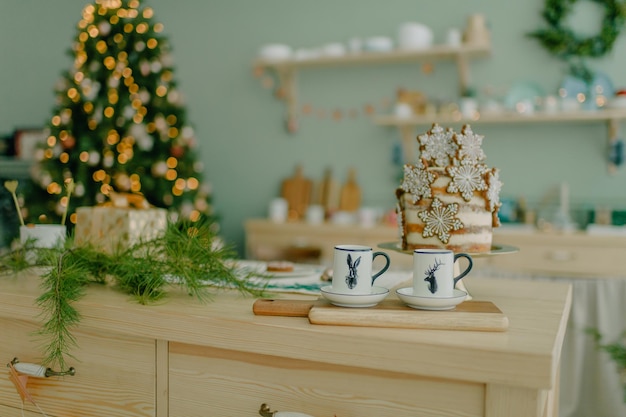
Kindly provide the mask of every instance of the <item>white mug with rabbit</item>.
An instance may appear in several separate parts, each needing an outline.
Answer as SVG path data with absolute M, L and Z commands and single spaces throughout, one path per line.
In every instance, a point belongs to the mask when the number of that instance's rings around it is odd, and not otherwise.
M 343 244 L 334 247 L 333 277 L 332 282 L 332 292 L 339 294 L 371 294 L 374 281 L 388 269 L 390 264 L 390 258 L 385 252 L 374 252 L 372 248 L 367 246 Z M 380 256 L 385 258 L 385 264 L 379 271 L 374 274 L 372 272 L 374 259 Z
M 413 255 L 413 295 L 422 297 L 443 298 L 454 296 L 454 288 L 457 282 L 467 275 L 472 268 L 473 264 L 471 256 L 465 253 L 454 253 L 453 251 L 444 249 L 415 249 Z M 459 258 L 463 258 L 467 259 L 468 263 L 466 267 L 462 272 L 455 268 L 455 263 Z

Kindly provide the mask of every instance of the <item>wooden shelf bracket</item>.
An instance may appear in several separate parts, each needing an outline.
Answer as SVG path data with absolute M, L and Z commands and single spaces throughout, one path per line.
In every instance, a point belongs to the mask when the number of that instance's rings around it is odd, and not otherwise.
M 295 133 L 298 128 L 298 119 L 297 115 L 298 111 L 297 88 L 296 77 L 297 79 L 297 73 L 293 67 L 277 67 L 276 72 L 279 84 L 276 93 L 277 97 L 285 102 L 286 106 L 286 117 L 285 121 L 287 130 L 291 133 Z

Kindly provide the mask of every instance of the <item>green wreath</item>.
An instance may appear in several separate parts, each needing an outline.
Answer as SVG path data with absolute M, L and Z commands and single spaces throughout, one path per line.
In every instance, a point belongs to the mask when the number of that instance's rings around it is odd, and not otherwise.
M 588 37 L 581 37 L 562 23 L 563 19 L 572 9 L 577 0 L 547 0 L 542 15 L 550 27 L 546 29 L 540 29 L 530 33 L 529 36 L 536 39 L 551 53 L 557 57 L 564 59 L 568 59 L 572 57 L 590 57 L 595 58 L 603 56 L 611 50 L 615 41 L 619 35 L 626 18 L 626 4 L 621 0 L 590 0 L 605 7 L 605 13 L 602 23 L 602 28 L 598 34 Z

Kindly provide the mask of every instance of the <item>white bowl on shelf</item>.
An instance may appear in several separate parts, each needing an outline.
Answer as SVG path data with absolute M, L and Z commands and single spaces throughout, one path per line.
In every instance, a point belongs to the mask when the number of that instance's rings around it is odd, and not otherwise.
M 340 43 L 331 43 L 324 45 L 321 49 L 321 51 L 322 55 L 330 57 L 337 57 L 344 56 L 346 53 L 346 48 L 344 44 Z
M 393 48 L 393 41 L 391 38 L 382 36 L 377 36 L 373 37 L 370 37 L 364 40 L 364 50 L 372 52 L 390 52 Z
M 421 50 L 430 48 L 432 46 L 434 38 L 433 31 L 427 26 L 420 23 L 409 22 L 400 26 L 398 33 L 398 48 L 404 50 Z
M 322 54 L 319 49 L 311 48 L 300 48 L 295 51 L 293 56 L 295 60 L 300 61 L 302 61 L 316 59 L 321 58 Z
M 259 57 L 268 60 L 274 61 L 287 60 L 291 58 L 293 54 L 292 48 L 284 44 L 277 44 L 268 44 L 261 47 L 259 51 Z

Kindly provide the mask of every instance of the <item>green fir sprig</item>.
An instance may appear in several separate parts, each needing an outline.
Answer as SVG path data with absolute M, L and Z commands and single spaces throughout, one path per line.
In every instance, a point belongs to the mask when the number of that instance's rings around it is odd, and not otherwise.
M 216 292 L 223 289 L 233 289 L 247 295 L 263 296 L 266 288 L 251 280 L 252 272 L 240 272 L 233 261 L 236 257 L 233 249 L 216 243 L 218 239 L 209 223 L 169 223 L 164 233 L 156 239 L 141 241 L 126 248 L 120 247 L 112 253 L 107 253 L 89 244 L 76 246 L 72 237 L 68 237 L 63 245 L 55 248 L 36 248 L 31 241 L 0 257 L 0 272 L 17 272 L 33 267 L 45 267 L 41 282 L 42 294 L 35 300 L 42 311 L 43 324 L 39 331 L 44 340 L 42 364 L 55 368 L 66 369 L 69 358 L 74 358 L 70 352 L 77 347 L 72 331 L 80 322 L 81 316 L 74 303 L 83 297 L 88 285 L 111 283 L 124 293 L 131 295 L 141 304 L 149 304 L 166 297 L 168 289 L 178 287 L 200 302 L 209 302 Z
M 623 387 L 624 402 L 626 403 L 626 331 L 622 334 L 621 341 L 617 341 L 608 344 L 602 343 L 602 336 L 598 330 L 594 328 L 587 329 L 587 331 L 594 339 L 595 344 L 597 348 L 608 353 L 610 358 L 616 363 Z
M 87 266 L 70 250 L 65 249 L 59 254 L 49 250 L 43 255 L 48 257 L 51 268 L 42 277 L 41 286 L 44 292 L 37 298 L 36 303 L 43 311 L 44 323 L 39 333 L 50 342 L 44 347 L 44 365 L 57 365 L 62 370 L 66 370 L 66 357 L 73 357 L 69 352 L 78 345 L 70 330 L 79 323 L 81 316 L 73 304 L 84 295 L 85 286 L 89 281 L 88 276 L 84 274 Z

